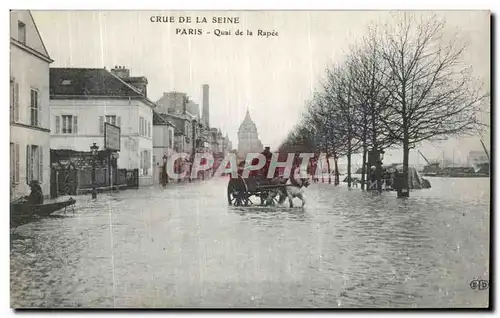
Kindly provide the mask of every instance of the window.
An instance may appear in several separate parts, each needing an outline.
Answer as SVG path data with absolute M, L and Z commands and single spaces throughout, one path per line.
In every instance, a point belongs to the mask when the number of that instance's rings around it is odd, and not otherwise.
M 11 118 L 11 122 L 15 122 L 19 121 L 19 84 L 14 81 L 16 80 L 11 79 L 10 84 L 10 92 L 11 96 L 10 100 Z
M 18 22 L 18 41 L 24 44 L 26 43 L 26 26 L 23 22 L 19 21 Z
M 151 166 L 151 152 L 148 150 L 142 150 L 140 154 L 140 160 L 141 158 L 140 167 L 140 175 L 145 176 L 149 175 Z
M 31 114 L 31 125 L 34 126 L 38 126 L 40 125 L 39 116 L 40 109 L 39 104 L 39 94 L 38 90 L 34 89 L 31 89 L 30 93 L 30 100 L 31 100 L 30 104 Z
M 121 127 L 121 118 L 120 116 L 112 115 L 107 115 L 105 116 L 99 116 L 99 120 L 100 134 L 103 135 L 104 133 L 104 124 L 105 122 L 116 126 Z
M 168 140 L 169 148 L 172 149 L 173 147 L 173 132 L 170 128 L 168 131 Z
M 10 176 L 11 184 L 15 184 L 19 183 L 19 144 L 14 143 L 10 143 Z
M 65 134 L 76 134 L 77 132 L 77 127 L 78 123 L 77 116 L 69 115 L 63 115 L 62 118 L 62 133 Z M 57 119 L 56 121 L 56 126 L 57 124 Z
M 147 121 L 146 121 L 144 117 L 139 117 L 139 135 L 145 137 L 151 137 L 151 123 Z
M 108 123 L 116 126 L 118 124 L 116 123 L 117 117 L 114 115 L 107 115 L 105 116 L 106 120 L 106 123 Z
M 43 151 L 42 147 L 35 145 L 26 145 L 26 180 L 28 184 L 33 180 L 38 180 L 41 184 L 43 181 Z

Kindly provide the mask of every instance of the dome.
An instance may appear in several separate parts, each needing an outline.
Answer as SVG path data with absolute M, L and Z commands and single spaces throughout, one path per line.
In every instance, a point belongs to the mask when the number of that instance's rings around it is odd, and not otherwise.
M 239 128 L 239 132 L 256 132 L 257 130 L 257 128 L 250 116 L 249 110 L 247 109 L 246 115 L 244 119 Z

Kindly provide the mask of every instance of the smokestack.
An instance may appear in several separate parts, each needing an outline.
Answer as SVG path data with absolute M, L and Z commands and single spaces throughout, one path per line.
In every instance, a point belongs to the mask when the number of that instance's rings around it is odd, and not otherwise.
M 210 127 L 209 122 L 209 86 L 208 84 L 204 84 L 203 87 L 203 98 L 202 113 L 202 117 L 203 121 L 207 127 Z

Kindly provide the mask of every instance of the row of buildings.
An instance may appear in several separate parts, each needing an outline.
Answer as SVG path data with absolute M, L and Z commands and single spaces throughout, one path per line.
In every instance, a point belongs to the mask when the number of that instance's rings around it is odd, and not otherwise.
M 123 66 L 117 66 L 110 70 L 103 68 L 50 68 L 51 60 L 30 11 L 10 11 L 10 18 L 10 96 L 10 159 L 11 198 L 29 194 L 29 182 L 36 179 L 40 182 L 45 196 L 50 192 L 51 172 L 51 154 L 53 150 L 63 149 L 76 152 L 88 152 L 94 143 L 104 150 L 104 125 L 109 123 L 120 128 L 120 150 L 116 158 L 116 167 L 123 169 L 138 169 L 139 185 L 152 185 L 158 178 L 155 167 L 163 165 L 164 160 L 176 152 L 192 153 L 199 151 L 211 151 L 215 157 L 224 155 L 233 149 L 228 137 L 223 135 L 220 129 L 210 127 L 209 114 L 209 85 L 203 85 L 202 115 L 197 103 L 191 100 L 186 93 L 174 92 L 165 93 L 158 101 L 152 101 L 147 94 L 148 79 L 143 76 L 131 76 L 130 70 Z

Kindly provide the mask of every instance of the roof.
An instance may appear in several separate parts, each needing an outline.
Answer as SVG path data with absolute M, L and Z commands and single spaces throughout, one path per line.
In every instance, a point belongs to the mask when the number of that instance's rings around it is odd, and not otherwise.
M 105 69 L 95 68 L 50 68 L 50 96 L 53 100 L 54 98 L 101 97 L 113 97 L 140 98 L 146 101 L 151 107 L 156 105 L 144 96 L 139 90 L 121 79 Z
M 33 16 L 30 10 L 10 10 L 10 14 L 11 24 L 13 19 L 21 19 L 22 21 L 28 29 L 28 35 L 35 35 L 33 36 L 28 36 L 24 42 L 20 42 L 17 36 L 13 36 L 13 32 L 17 32 L 17 29 L 11 28 L 10 35 L 11 33 L 10 40 L 11 44 L 13 44 L 24 50 L 29 52 L 42 59 L 48 62 L 48 63 L 52 63 L 53 61 L 50 57 Z
M 160 114 L 154 111 L 153 114 L 153 125 L 169 125 L 175 127 L 175 125 L 170 121 L 165 118 Z
M 157 115 L 158 115 L 165 120 L 170 122 L 175 128 L 175 134 L 177 135 L 181 134 L 185 135 L 185 121 L 187 121 L 187 119 L 177 116 L 170 114 L 161 113 L 157 113 Z
M 37 51 L 46 57 L 47 58 L 53 61 L 52 59 L 51 59 L 42 37 L 39 31 L 36 23 L 32 14 L 30 10 L 28 10 L 30 18 L 33 23 L 37 34 L 42 44 L 43 52 Z

